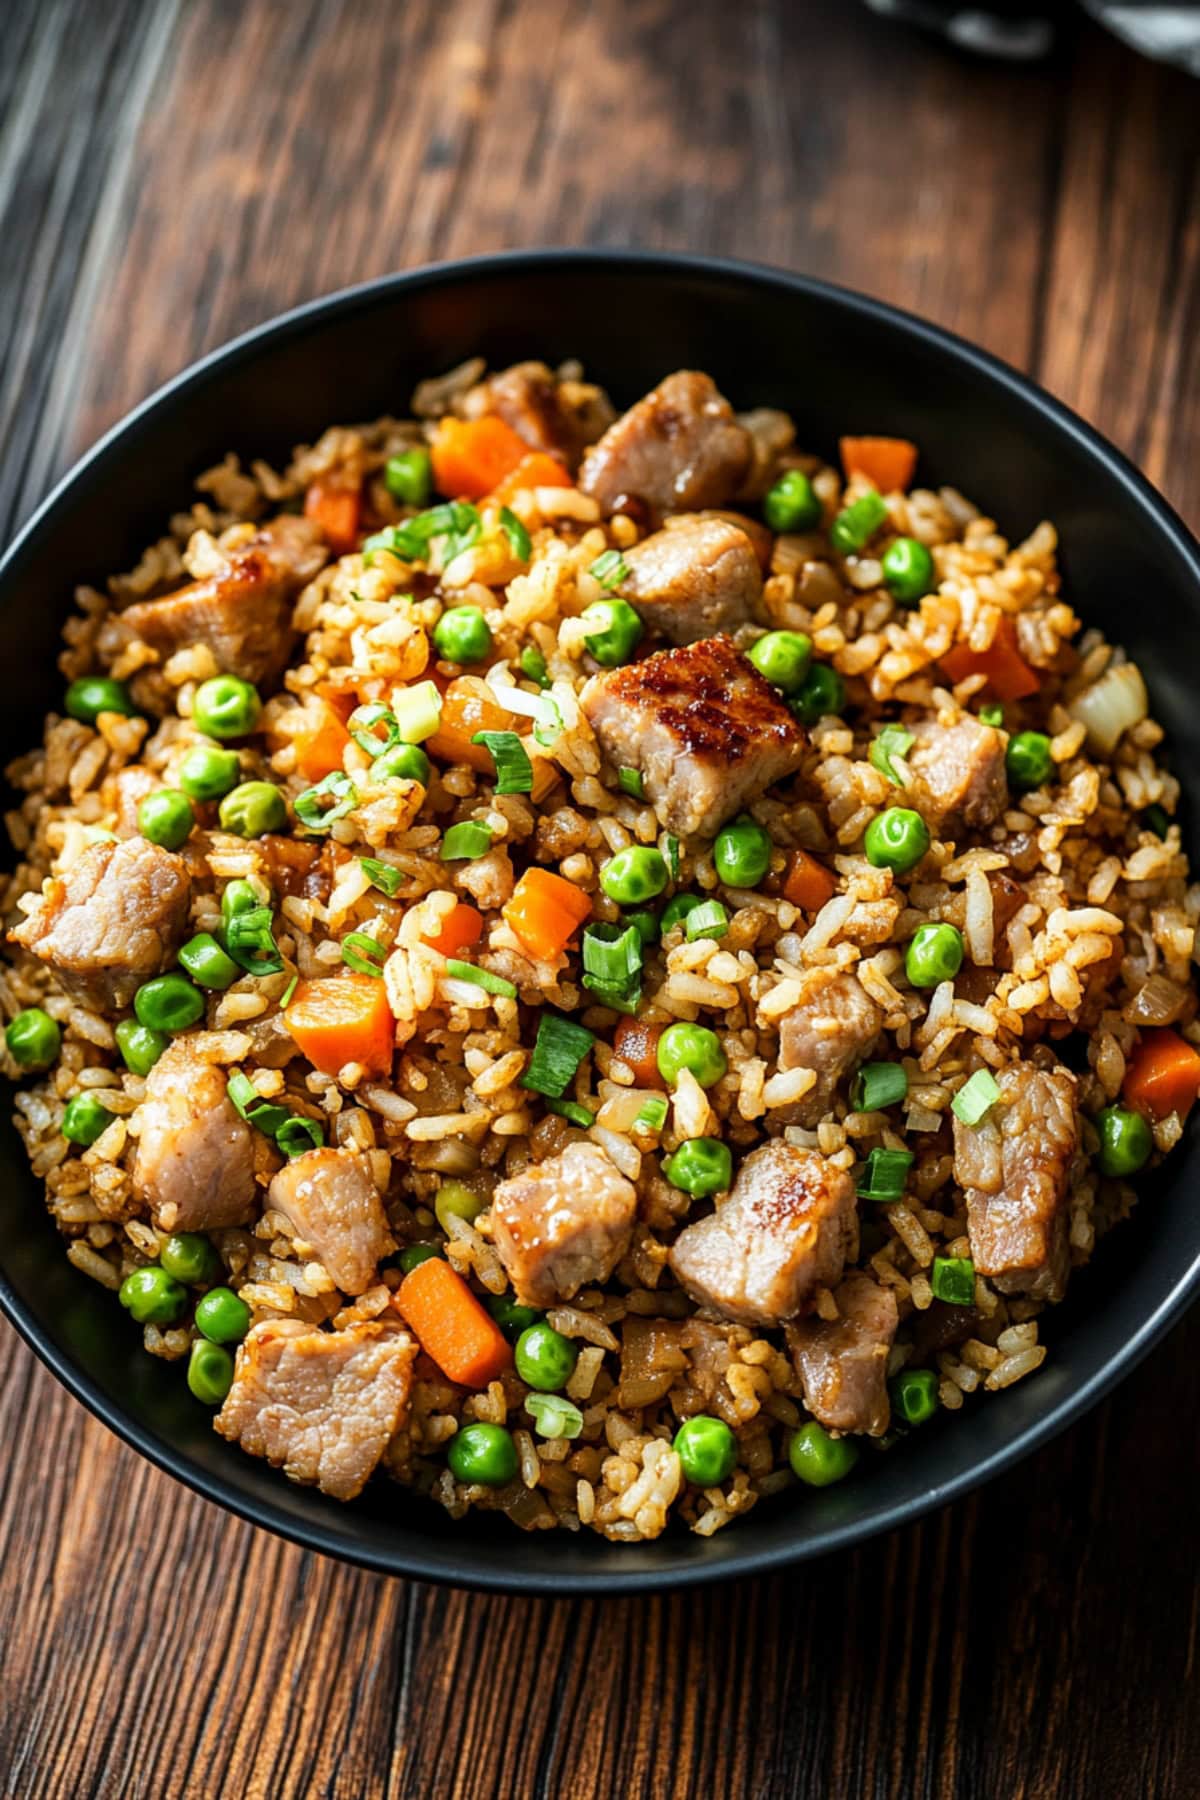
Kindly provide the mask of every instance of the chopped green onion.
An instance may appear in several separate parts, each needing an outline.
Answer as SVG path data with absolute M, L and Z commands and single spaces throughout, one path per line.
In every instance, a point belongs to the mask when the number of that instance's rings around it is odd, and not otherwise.
M 667 834 L 664 841 L 664 850 L 673 882 L 677 882 L 679 878 L 680 856 L 680 848 L 679 839 L 671 834 Z
M 491 847 L 492 835 L 490 828 L 476 821 L 464 821 L 450 827 L 444 835 L 440 853 L 441 861 L 473 860 L 486 854 Z
M 445 565 L 477 541 L 482 528 L 480 516 L 476 508 L 465 502 L 453 501 L 427 510 L 406 521 L 367 538 L 363 544 L 364 562 L 369 565 L 378 550 L 385 550 L 405 561 L 427 560 L 431 544 L 441 539 L 443 560 Z
M 645 795 L 643 779 L 640 771 L 632 767 L 621 767 L 618 771 L 618 784 L 622 791 L 638 800 L 645 800 Z
M 360 864 L 371 885 L 389 897 L 395 896 L 404 879 L 402 871 L 387 863 L 370 857 L 359 858 Z
M 277 1146 L 287 1157 L 292 1158 L 312 1149 L 323 1147 L 325 1140 L 324 1130 L 319 1121 L 294 1113 L 276 1132 L 275 1139 Z
M 876 1148 L 870 1152 L 864 1169 L 859 1177 L 856 1191 L 860 1198 L 886 1203 L 893 1203 L 901 1199 L 905 1189 L 907 1173 L 914 1160 L 913 1152 Z
M 1001 704 L 991 703 L 980 707 L 979 718 L 981 723 L 993 727 L 1003 727 L 1004 721 L 1004 710 Z
M 693 942 L 701 938 L 717 939 L 725 935 L 729 928 L 729 919 L 725 906 L 719 901 L 714 899 L 703 902 L 688 913 L 685 925 L 686 941 Z
M 829 534 L 834 548 L 844 556 L 860 553 L 887 517 L 887 506 L 881 495 L 870 489 L 840 511 L 831 524 Z
M 582 941 L 583 970 L 603 985 L 599 991 L 613 990 L 624 994 L 634 985 L 642 970 L 642 937 L 636 926 L 598 923 L 586 926 Z
M 543 1012 L 539 1018 L 537 1036 L 529 1067 L 520 1085 L 524 1088 L 550 1098 L 561 1098 L 595 1041 L 594 1034 L 571 1020 L 550 1012 Z
M 505 506 L 500 509 L 499 518 L 500 525 L 516 558 L 522 561 L 529 561 L 532 551 L 531 538 L 526 528 L 509 507 Z
M 542 688 L 550 686 L 545 657 L 541 650 L 535 645 L 527 645 L 521 652 L 519 663 L 522 673 Z
M 609 549 L 596 558 L 590 566 L 589 573 L 607 590 L 613 590 L 629 578 L 630 571 L 620 552 L 615 549 Z
M 335 771 L 301 793 L 294 802 L 294 810 L 298 821 L 310 832 L 326 833 L 334 823 L 352 812 L 358 802 L 358 793 L 349 776 L 342 771 Z
M 224 926 L 224 942 L 226 951 L 241 968 L 252 975 L 263 976 L 282 972 L 284 964 L 273 935 L 273 914 L 268 906 L 257 906 L 230 916 Z
M 578 1102 L 548 1099 L 546 1105 L 548 1110 L 566 1118 L 571 1122 L 585 1129 L 591 1128 L 595 1121 L 595 1115 Z
M 471 740 L 473 744 L 483 745 L 492 757 L 496 773 L 496 795 L 532 792 L 533 771 L 530 759 L 517 733 L 512 730 L 475 732 Z
M 968 1126 L 977 1126 L 1000 1097 L 1000 1090 L 992 1074 L 985 1068 L 975 1072 L 960 1089 L 951 1102 L 951 1108 L 956 1117 Z
M 433 735 L 438 729 L 441 717 L 442 699 L 440 691 L 432 680 L 426 680 L 406 689 L 396 692 L 393 697 L 393 709 L 401 742 L 416 744 Z
M 556 701 L 548 695 L 538 696 L 536 719 L 533 734 L 535 741 L 543 748 L 551 749 L 561 736 L 565 728 L 560 709 Z
M 904 1100 L 908 1090 L 908 1076 L 902 1065 L 894 1062 L 862 1064 L 855 1076 L 851 1088 L 851 1099 L 855 1112 L 865 1112 L 880 1110 Z
M 390 749 L 401 741 L 399 725 L 392 711 L 381 704 L 375 703 L 357 707 L 350 715 L 347 726 L 352 739 L 365 753 L 373 758 Z M 381 738 L 375 728 L 383 725 L 386 735 Z
M 1165 840 L 1171 823 L 1170 818 L 1165 809 L 1159 803 L 1153 803 L 1142 812 L 1142 819 L 1143 825 L 1161 840 Z
M 869 758 L 871 765 L 893 784 L 899 786 L 903 785 L 900 775 L 895 771 L 893 757 L 904 757 L 915 741 L 913 734 L 897 723 L 885 726 L 871 744 Z
M 655 1095 L 647 1099 L 633 1120 L 633 1126 L 656 1132 L 661 1131 L 666 1121 L 668 1110 L 668 1103 L 665 1096 Z
M 641 1003 L 642 991 L 640 984 L 631 989 L 586 973 L 582 978 L 584 987 L 595 994 L 602 1004 L 612 1009 L 630 1016 L 636 1015 Z
M 228 1097 L 241 1118 L 269 1136 L 274 1136 L 293 1116 L 287 1108 L 273 1104 L 260 1094 L 248 1077 L 242 1071 L 235 1071 L 227 1080 Z
M 342 961 L 355 973 L 377 977 L 382 977 L 386 954 L 383 946 L 366 932 L 356 931 L 347 935 L 342 941 Z
M 300 977 L 297 971 L 292 977 L 279 1000 L 280 1009 L 285 1009 L 290 1002 L 298 985 Z
M 953 1305 L 973 1306 L 975 1297 L 975 1270 L 973 1261 L 969 1258 L 934 1258 L 930 1278 L 930 1283 L 934 1297 Z
M 479 968 L 470 963 L 448 958 L 446 965 L 447 974 L 457 979 L 471 983 L 492 994 L 512 999 L 517 999 L 517 988 L 513 983 L 487 970 Z
M 584 1422 L 582 1412 L 570 1401 L 559 1395 L 531 1392 L 525 1398 L 525 1409 L 533 1418 L 539 1435 L 548 1441 L 559 1438 L 576 1439 L 582 1431 Z

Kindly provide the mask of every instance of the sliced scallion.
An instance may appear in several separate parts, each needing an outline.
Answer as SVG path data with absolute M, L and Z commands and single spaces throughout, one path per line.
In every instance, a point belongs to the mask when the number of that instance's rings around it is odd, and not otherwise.
M 571 1020 L 550 1012 L 543 1012 L 539 1018 L 537 1036 L 529 1067 L 521 1082 L 521 1087 L 550 1098 L 561 1098 L 595 1041 L 594 1034 Z
M 481 518 L 476 508 L 467 502 L 453 501 L 428 509 L 412 518 L 367 538 L 363 544 L 364 562 L 369 565 L 378 551 L 384 550 L 408 562 L 428 560 L 431 545 L 441 539 L 443 560 L 447 564 L 477 541 L 481 530 Z
M 978 1125 L 1000 1097 L 999 1087 L 988 1069 L 979 1069 L 965 1082 L 951 1102 L 952 1111 L 959 1120 L 971 1127 Z
M 611 591 L 629 578 L 630 571 L 620 552 L 615 549 L 609 549 L 596 558 L 590 566 L 589 572 L 605 590 Z
M 324 1130 L 320 1122 L 303 1115 L 294 1114 L 276 1131 L 275 1138 L 277 1146 L 287 1157 L 292 1158 L 324 1145 L 325 1139 Z
M 894 785 L 903 786 L 903 782 L 894 765 L 893 758 L 904 757 L 915 741 L 913 734 L 899 724 L 889 724 L 884 727 L 873 741 L 869 753 L 869 760 L 872 766 Z
M 862 1064 L 854 1077 L 851 1089 L 851 1100 L 855 1111 L 866 1112 L 884 1109 L 905 1099 L 908 1089 L 907 1073 L 901 1064 L 892 1062 Z
M 490 828 L 478 821 L 464 821 L 450 827 L 444 835 L 440 855 L 442 861 L 473 860 L 486 854 L 491 847 L 492 835 Z
M 726 934 L 729 928 L 729 919 L 725 906 L 719 901 L 714 899 L 703 902 L 688 913 L 685 924 L 686 939 L 689 943 L 702 938 L 716 939 Z
M 665 1096 L 654 1095 L 646 1100 L 633 1120 L 633 1126 L 656 1132 L 661 1131 L 666 1121 L 668 1110 L 668 1103 Z
M 673 883 L 679 880 L 680 855 L 680 848 L 679 839 L 671 834 L 666 834 L 664 841 L 664 850 Z
M 534 1420 L 539 1435 L 547 1440 L 561 1438 L 576 1439 L 582 1431 L 584 1422 L 582 1412 L 570 1401 L 557 1394 L 531 1392 L 526 1395 L 524 1404 L 526 1410 Z
M 346 726 L 353 740 L 365 753 L 373 758 L 378 756 L 401 741 L 399 725 L 392 711 L 384 705 L 375 703 L 357 707 L 351 714 Z M 384 734 L 379 735 L 381 726 Z
M 545 656 L 536 645 L 527 645 L 521 652 L 519 663 L 522 673 L 540 687 L 550 686 Z
M 365 932 L 356 931 L 347 935 L 342 941 L 342 960 L 353 972 L 381 978 L 387 954 L 378 941 Z
M 297 820 L 310 832 L 323 834 L 329 830 L 336 821 L 348 815 L 358 803 L 357 791 L 349 776 L 342 771 L 334 771 L 301 793 L 294 802 L 294 809 Z
M 579 1127 L 587 1129 L 595 1123 L 595 1115 L 578 1102 L 548 1099 L 546 1105 L 548 1110 L 565 1118 Z
M 645 800 L 643 777 L 638 769 L 631 767 L 621 767 L 618 771 L 618 784 L 622 791 L 638 800 Z
M 972 1306 L 975 1299 L 975 1268 L 972 1259 L 963 1257 L 949 1258 L 935 1257 L 930 1274 L 930 1284 L 934 1297 L 951 1305 Z
M 533 771 L 530 759 L 517 733 L 513 731 L 483 731 L 473 734 L 472 743 L 484 746 L 492 757 L 496 773 L 496 794 L 501 795 L 512 793 L 530 793 L 533 786 Z
M 403 875 L 402 871 L 383 861 L 368 857 L 359 858 L 360 865 L 371 885 L 389 897 L 395 896 L 403 882 Z
M 583 933 L 582 950 L 584 972 L 602 985 L 601 991 L 613 990 L 624 994 L 634 985 L 641 973 L 643 943 L 636 925 L 589 924 Z
M 869 1154 L 866 1164 L 859 1177 L 856 1190 L 859 1197 L 883 1203 L 895 1203 L 903 1197 L 908 1171 L 914 1160 L 912 1152 L 876 1147 Z
M 447 959 L 446 972 L 449 976 L 472 984 L 492 994 L 512 999 L 517 999 L 517 988 L 512 982 L 476 965 L 455 959 Z
M 529 561 L 532 553 L 532 546 L 530 536 L 526 528 L 509 507 L 505 506 L 500 509 L 499 522 L 514 555 L 518 560 Z
M 223 932 L 225 948 L 232 959 L 246 972 L 259 977 L 282 972 L 284 964 L 273 936 L 273 916 L 270 908 L 263 905 L 232 914 L 225 923 Z
M 280 998 L 279 1003 L 281 1010 L 286 1008 L 290 1002 L 299 983 L 299 974 L 297 971 L 292 977 Z

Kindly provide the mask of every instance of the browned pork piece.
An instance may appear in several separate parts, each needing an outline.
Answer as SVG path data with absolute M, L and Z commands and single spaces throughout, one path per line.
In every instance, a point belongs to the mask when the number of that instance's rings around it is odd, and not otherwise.
M 787 1122 L 814 1127 L 828 1112 L 839 1082 L 872 1051 L 883 1023 L 883 1012 L 853 973 L 816 967 L 799 978 L 801 993 L 794 1007 L 779 1020 L 779 1066 L 784 1072 L 807 1067 L 817 1074 L 817 1082 L 807 1095 L 787 1111 Z
M 707 374 L 684 370 L 671 375 L 620 417 L 584 457 L 578 485 L 610 513 L 619 510 L 631 501 L 639 501 L 655 515 L 722 506 L 735 497 L 752 467 L 755 446 L 748 430 L 737 421 L 729 405 Z
M 298 1483 L 315 1484 L 336 1499 L 350 1500 L 359 1494 L 408 1411 L 416 1343 L 407 1334 L 378 1322 L 357 1323 L 339 1331 L 324 1331 L 293 1320 L 271 1320 L 254 1325 L 237 1353 L 234 1383 L 214 1423 L 214 1429 L 252 1454 L 264 1457 Z
M 191 882 L 182 858 L 138 836 L 121 842 L 104 841 L 87 848 L 62 877 L 48 879 L 34 909 L 10 935 L 49 967 L 67 993 L 99 1011 L 119 1011 L 129 1006 L 138 987 L 169 965 L 186 929 Z
M 544 362 L 528 361 L 511 366 L 488 377 L 465 395 L 462 410 L 468 418 L 495 413 L 535 450 L 561 454 L 572 468 L 583 450 L 598 439 L 613 421 L 614 411 L 601 389 L 580 380 L 561 380 Z
M 906 757 L 915 781 L 908 798 L 934 828 L 954 834 L 963 829 L 976 829 L 991 824 L 1005 809 L 1008 797 L 1005 764 L 1005 742 L 1001 733 L 966 713 L 949 726 L 926 720 L 910 727 L 915 742 Z
M 201 1059 L 186 1035 L 174 1041 L 148 1074 L 132 1177 L 135 1196 L 149 1205 L 156 1227 L 170 1232 L 218 1229 L 244 1222 L 256 1197 L 254 1129 L 238 1114 L 227 1094 L 227 1071 Z
M 673 1273 L 694 1300 L 728 1319 L 771 1327 L 796 1316 L 817 1285 L 836 1283 L 857 1242 L 856 1194 L 852 1178 L 817 1152 L 774 1140 L 744 1158 L 732 1189 L 711 1215 L 684 1228 L 669 1256 Z
M 521 1303 L 544 1307 L 572 1298 L 585 1285 L 603 1282 L 611 1275 L 629 1245 L 637 1204 L 636 1189 L 596 1143 L 574 1142 L 548 1161 L 531 1165 L 497 1186 L 490 1209 L 493 1242 Z
M 1028 1063 L 1014 1063 L 997 1075 L 1000 1099 L 978 1126 L 954 1118 L 955 1178 L 965 1192 L 972 1257 L 978 1274 L 989 1276 L 1000 1291 L 1053 1300 L 1061 1299 L 1068 1277 L 1068 1230 L 1067 1207 L 1071 1170 L 1080 1143 L 1075 1076 L 1062 1067 L 1044 1069 Z
M 222 570 L 161 598 L 135 603 L 119 615 L 118 623 L 127 634 L 151 645 L 165 658 L 190 644 L 204 644 L 211 650 L 220 668 L 254 683 L 274 681 L 286 665 L 294 638 L 291 620 L 294 597 L 325 563 L 328 555 L 318 527 L 307 519 L 283 514 L 229 553 Z
M 340 1289 L 348 1295 L 359 1295 L 369 1286 L 379 1261 L 392 1247 L 383 1206 L 366 1157 L 344 1148 L 318 1148 L 296 1157 L 275 1175 L 270 1185 L 268 1205 L 287 1217 L 299 1238 L 312 1246 L 316 1256 Z
M 641 771 L 646 795 L 667 828 L 680 835 L 714 834 L 723 822 L 774 783 L 794 772 L 802 760 L 807 736 L 773 688 L 724 636 L 719 636 L 647 657 L 644 661 L 602 673 L 584 689 L 583 708 L 611 762 Z
M 628 574 L 620 583 L 619 592 L 632 603 L 649 629 L 680 645 L 720 632 L 730 631 L 756 617 L 762 594 L 762 573 L 748 534 L 727 520 L 710 517 L 675 520 L 670 529 L 660 530 L 623 554 Z
M 886 1382 L 887 1360 L 898 1323 L 897 1305 L 893 1293 L 859 1270 L 848 1275 L 835 1292 L 840 1317 L 833 1322 L 811 1317 L 791 1328 L 787 1338 L 808 1411 L 827 1429 L 882 1437 L 891 1420 Z

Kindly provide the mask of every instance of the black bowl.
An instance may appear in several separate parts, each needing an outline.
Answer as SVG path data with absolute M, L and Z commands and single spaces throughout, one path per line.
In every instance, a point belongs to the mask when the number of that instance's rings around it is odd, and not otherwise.
M 173 509 L 189 501 L 192 478 L 228 450 L 279 457 L 329 424 L 403 409 L 415 380 L 480 352 L 495 366 L 523 357 L 578 358 L 625 404 L 680 365 L 708 369 L 737 406 L 781 404 L 797 418 L 801 442 L 833 455 L 839 433 L 883 431 L 920 443 L 922 479 L 960 486 L 1017 538 L 1048 516 L 1061 530 L 1067 592 L 1079 612 L 1127 645 L 1146 673 L 1194 818 L 1200 790 L 1200 712 L 1191 698 L 1193 656 L 1200 627 L 1200 552 L 1177 518 L 1134 469 L 1080 420 L 1005 366 L 953 337 L 876 302 L 792 275 L 706 259 L 590 253 L 520 253 L 419 270 L 321 300 L 254 331 L 174 380 L 104 439 L 54 492 L 0 564 L 5 651 L 0 735 L 5 758 L 37 739 L 43 712 L 61 697 L 54 655 L 74 584 L 126 567 Z M 382 1480 L 348 1507 L 297 1486 L 217 1438 L 178 1370 L 150 1359 L 112 1297 L 67 1264 L 14 1132 L 0 1135 L 0 1303 L 29 1343 L 76 1396 L 147 1458 L 209 1498 L 304 1545 L 389 1573 L 535 1593 L 649 1589 L 759 1572 L 846 1545 L 913 1519 L 1006 1468 L 1078 1416 L 1129 1370 L 1179 1314 L 1200 1280 L 1195 1144 L 1176 1150 L 1136 1214 L 1073 1281 L 1069 1299 L 1045 1324 L 1053 1353 L 1035 1378 L 936 1421 L 886 1457 L 866 1456 L 854 1480 L 826 1491 L 789 1492 L 710 1541 L 675 1533 L 641 1546 L 613 1547 L 586 1533 L 525 1536 L 484 1515 L 453 1525 L 439 1509 Z

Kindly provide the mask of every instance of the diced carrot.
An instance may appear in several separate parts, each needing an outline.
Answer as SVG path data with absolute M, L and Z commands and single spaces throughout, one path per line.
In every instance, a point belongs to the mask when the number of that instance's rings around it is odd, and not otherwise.
M 665 1089 L 666 1084 L 657 1066 L 657 1048 L 663 1026 L 645 1023 L 628 1016 L 620 1021 L 614 1034 L 613 1053 L 634 1072 L 637 1087 Z
M 395 1305 L 425 1351 L 450 1381 L 470 1389 L 482 1389 L 508 1369 L 513 1355 L 503 1333 L 460 1275 L 442 1258 L 429 1258 L 406 1275 L 395 1296 Z
M 439 492 L 450 498 L 479 499 L 488 494 L 524 460 L 530 448 L 509 425 L 495 415 L 465 421 L 448 415 L 439 423 L 431 448 L 434 481 Z
M 471 905 L 459 902 L 455 904 L 436 936 L 423 940 L 431 947 L 448 956 L 455 956 L 461 950 L 477 944 L 482 934 L 483 922 L 481 914 Z
M 836 877 L 819 859 L 800 849 L 789 853 L 787 869 L 782 891 L 785 898 L 806 912 L 817 912 L 836 892 Z
M 449 763 L 464 763 L 483 774 L 494 772 L 494 761 L 486 746 L 472 743 L 473 734 L 482 731 L 500 731 L 513 729 L 514 716 L 493 698 L 493 690 L 478 677 L 464 676 L 453 680 L 446 686 L 438 730 L 424 742 L 423 748 L 434 757 Z
M 339 556 L 357 549 L 360 532 L 360 495 L 357 489 L 314 482 L 305 490 L 304 514 L 318 523 L 331 549 Z
M 354 687 L 339 687 L 328 681 L 317 683 L 315 691 L 332 709 L 344 725 L 361 701 L 359 695 Z
M 841 437 L 840 442 L 841 459 L 847 479 L 856 474 L 865 477 L 883 494 L 907 490 L 914 476 L 918 453 L 917 446 L 908 440 L 888 437 L 869 436 L 865 437 Z
M 497 485 L 490 496 L 500 505 L 509 505 L 516 494 L 537 488 L 570 487 L 574 485 L 571 475 L 562 462 L 547 452 L 529 452 Z
M 344 751 L 351 739 L 342 720 L 330 704 L 320 701 L 311 706 L 312 722 L 310 727 L 296 734 L 292 740 L 296 749 L 297 769 L 308 782 L 317 782 L 327 775 L 342 768 Z
M 550 961 L 563 950 L 576 929 L 591 916 L 592 904 L 588 896 L 573 884 L 554 872 L 533 866 L 521 876 L 510 899 L 502 910 L 503 916 L 516 934 L 536 957 Z
M 1144 1030 L 1140 1042 L 1129 1058 L 1123 1085 L 1123 1096 L 1132 1108 L 1160 1121 L 1173 1112 L 1185 1117 L 1200 1092 L 1200 1054 L 1174 1031 L 1166 1028 Z
M 964 644 L 955 646 L 940 659 L 940 666 L 952 683 L 957 684 L 972 675 L 985 674 L 987 685 L 999 700 L 1007 702 L 1030 696 L 1038 692 L 1040 684 L 1038 676 L 1019 654 L 1015 628 L 1011 620 L 1006 615 L 999 620 L 992 643 L 986 651 L 976 651 Z
M 284 1014 L 286 1027 L 307 1059 L 323 1074 L 334 1075 L 349 1062 L 359 1063 L 376 1076 L 390 1073 L 393 1058 L 395 1029 L 383 979 L 366 975 L 347 974 L 300 982 Z

